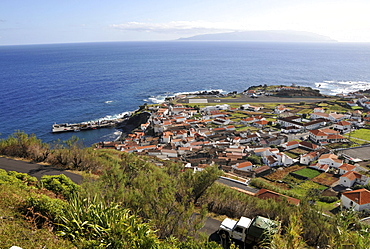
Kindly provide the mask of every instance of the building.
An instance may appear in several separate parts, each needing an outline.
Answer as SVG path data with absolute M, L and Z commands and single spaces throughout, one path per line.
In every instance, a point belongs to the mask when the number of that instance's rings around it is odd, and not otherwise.
M 338 156 L 333 154 L 324 154 L 319 157 L 318 162 L 321 164 L 327 164 L 331 167 L 338 168 L 343 164 L 343 161 L 339 159 L 338 160 Z
M 370 209 L 370 191 L 366 189 L 357 189 L 359 190 L 355 190 L 342 193 L 341 200 L 341 204 L 344 208 L 351 209 L 357 211 L 361 211 Z
M 268 199 L 272 199 L 276 201 L 281 201 L 285 199 L 287 202 L 293 205 L 297 205 L 298 206 L 300 202 L 300 200 L 295 198 L 280 194 L 276 192 L 270 190 L 264 189 L 260 189 L 258 193 L 257 192 L 257 197 L 260 199 L 264 199 L 264 200 Z

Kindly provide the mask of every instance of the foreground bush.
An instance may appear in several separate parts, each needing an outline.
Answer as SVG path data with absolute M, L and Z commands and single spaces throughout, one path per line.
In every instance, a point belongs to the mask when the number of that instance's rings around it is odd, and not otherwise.
M 54 192 L 55 193 L 63 196 L 68 199 L 72 197 L 72 195 L 76 194 L 80 188 L 80 186 L 76 184 L 69 178 L 63 174 L 59 174 L 61 175 L 50 175 L 52 176 L 46 175 L 42 176 L 40 183 L 42 187 Z

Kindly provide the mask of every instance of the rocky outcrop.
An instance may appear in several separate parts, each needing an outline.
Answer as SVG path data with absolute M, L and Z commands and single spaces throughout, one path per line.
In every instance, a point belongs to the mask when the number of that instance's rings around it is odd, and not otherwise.
M 139 127 L 141 126 L 139 125 L 146 123 L 151 115 L 150 113 L 146 112 L 140 112 L 142 113 L 134 114 L 127 119 L 122 122 L 118 124 L 117 124 L 116 128 L 121 130 L 124 136 L 129 133 L 130 133 L 135 129 Z

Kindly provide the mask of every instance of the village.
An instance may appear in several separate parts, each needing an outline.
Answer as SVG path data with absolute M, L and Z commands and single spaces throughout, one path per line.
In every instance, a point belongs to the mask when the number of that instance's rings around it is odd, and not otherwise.
M 370 181 L 370 99 L 361 92 L 332 96 L 304 96 L 306 88 L 293 86 L 255 87 L 240 93 L 235 92 L 221 96 L 217 93 L 196 95 L 177 96 L 161 104 L 145 105 L 140 111 L 150 113 L 149 119 L 122 140 L 98 143 L 97 148 L 113 149 L 161 159 L 155 162 L 160 166 L 160 160 L 171 160 L 182 163 L 187 170 L 200 171 L 212 165 L 216 165 L 225 172 L 225 176 L 242 184 L 257 187 L 257 191 L 238 190 L 262 199 L 269 198 L 277 200 L 284 198 L 293 205 L 299 205 L 300 199 L 308 197 L 320 205 L 324 211 L 332 212 L 336 209 L 343 208 L 359 211 L 370 210 L 370 191 L 364 188 Z M 295 93 L 285 98 L 278 98 L 290 92 Z

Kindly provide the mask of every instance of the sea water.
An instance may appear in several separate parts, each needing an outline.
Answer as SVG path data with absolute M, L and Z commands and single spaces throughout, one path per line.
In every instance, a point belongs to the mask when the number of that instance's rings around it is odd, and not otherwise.
M 73 136 L 78 136 L 87 146 L 100 141 L 114 140 L 120 133 L 114 129 L 108 129 L 56 134 L 51 133 L 51 124 L 82 122 L 107 118 L 114 118 L 136 109 L 144 103 L 160 103 L 166 97 L 181 92 L 189 92 L 205 90 L 242 91 L 253 85 L 287 85 L 296 84 L 320 89 L 323 94 L 347 93 L 352 91 L 370 88 L 370 43 L 266 43 L 244 42 L 205 42 L 169 41 L 167 42 L 123 42 L 101 43 L 60 44 L 15 46 L 0 46 L 0 138 L 5 138 L 17 130 L 35 134 L 46 143 L 58 140 L 66 140 Z

